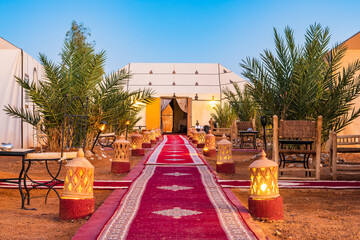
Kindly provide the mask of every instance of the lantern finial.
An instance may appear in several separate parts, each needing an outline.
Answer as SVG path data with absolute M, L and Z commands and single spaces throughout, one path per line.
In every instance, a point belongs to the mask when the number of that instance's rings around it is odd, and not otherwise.
M 77 154 L 77 157 L 80 158 L 84 158 L 84 152 L 82 148 L 80 148 Z
M 122 133 L 119 138 L 121 140 L 125 140 L 125 137 Z
M 222 136 L 222 139 L 226 139 L 226 137 L 225 132 Z
M 268 160 L 266 158 L 266 154 L 264 150 L 262 150 L 262 152 L 260 154 L 261 160 Z

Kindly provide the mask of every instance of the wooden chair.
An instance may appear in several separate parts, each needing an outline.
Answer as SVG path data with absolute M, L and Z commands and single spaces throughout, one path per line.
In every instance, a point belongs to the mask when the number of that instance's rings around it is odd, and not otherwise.
M 276 163 L 279 164 L 279 175 L 281 175 L 285 172 L 305 172 L 306 179 L 313 179 L 320 180 L 320 162 L 321 142 L 322 120 L 322 116 L 318 117 L 317 124 L 315 121 L 297 120 L 282 120 L 278 121 L 276 114 L 273 118 L 273 158 Z M 285 154 L 304 154 L 303 160 L 288 160 L 285 158 Z M 286 164 L 291 162 L 295 163 L 300 162 L 304 164 L 304 169 L 298 168 L 290 168 L 286 167 Z M 311 169 L 308 164 L 309 156 L 313 156 L 314 161 Z M 311 172 L 315 172 L 315 178 L 311 177 L 307 177 L 307 173 L 311 176 Z M 295 179 L 300 177 L 281 177 L 279 178 L 288 179 Z
M 241 148 L 245 143 L 248 144 L 250 144 L 249 143 L 254 145 L 253 148 L 256 149 L 256 141 L 257 137 L 256 129 L 255 119 L 250 120 L 252 121 L 236 121 L 236 142 L 235 146 L 239 147 Z M 249 131 L 249 133 L 249 134 L 245 134 L 243 132 L 245 131 Z M 244 140 L 247 139 L 250 138 L 250 140 Z M 241 132 L 244 134 L 239 133 Z M 251 129 L 251 131 L 248 130 Z M 251 132 L 252 132 L 251 135 L 250 132 Z M 244 135 L 246 136 L 244 137 L 243 135 Z
M 333 180 L 337 180 L 337 175 L 352 175 L 356 174 L 356 175 L 360 174 L 360 162 L 337 162 L 337 153 L 360 153 L 360 135 L 342 135 L 338 136 L 336 132 L 332 131 L 331 130 L 329 138 L 330 142 L 330 147 L 329 162 L 331 173 Z
M 61 152 L 52 152 L 30 153 L 26 155 L 24 161 L 27 165 L 22 173 L 25 179 L 28 179 L 31 183 L 31 189 L 29 189 L 25 183 L 25 199 L 27 199 L 27 204 L 30 205 L 30 190 L 39 187 L 47 187 L 49 189 L 45 197 L 45 204 L 50 191 L 53 190 L 60 199 L 60 196 L 54 187 L 64 181 L 58 179 L 62 167 L 63 161 L 75 158 L 77 155 L 78 148 L 83 148 L 84 152 L 85 150 L 87 126 L 87 118 L 88 98 L 84 104 L 78 96 L 73 98 L 67 103 L 67 97 L 65 97 L 64 110 L 64 116 L 62 133 L 61 144 Z M 38 182 L 30 177 L 29 173 L 31 169 L 31 164 L 35 162 L 41 162 L 45 162 L 45 166 L 51 180 L 44 182 Z M 82 112 L 75 114 L 68 113 L 68 109 L 73 108 L 73 101 L 80 101 Z M 50 162 L 58 163 L 56 171 L 51 171 L 49 167 Z
M 211 117 L 209 122 L 210 124 L 210 128 L 212 132 L 212 133 L 215 137 L 220 138 L 225 134 L 225 135 L 234 145 L 236 142 L 236 127 L 235 120 L 233 123 L 231 127 L 229 128 L 222 128 L 216 127 L 215 129 L 214 124 L 212 119 Z

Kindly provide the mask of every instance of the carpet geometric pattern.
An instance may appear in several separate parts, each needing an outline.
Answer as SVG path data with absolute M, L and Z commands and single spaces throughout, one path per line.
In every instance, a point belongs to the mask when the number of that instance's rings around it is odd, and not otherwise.
M 194 148 L 183 136 L 165 136 L 163 141 L 153 152 L 149 157 L 146 165 L 142 172 L 133 182 L 114 213 L 105 225 L 98 236 L 98 239 L 256 239 L 255 235 L 243 219 L 236 208 L 229 200 L 213 174 Z M 171 158 L 182 159 L 172 161 Z

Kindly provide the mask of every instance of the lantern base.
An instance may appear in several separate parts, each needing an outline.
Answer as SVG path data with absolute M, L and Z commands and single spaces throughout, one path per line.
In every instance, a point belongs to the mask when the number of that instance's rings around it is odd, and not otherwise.
M 259 219 L 276 220 L 283 220 L 283 201 L 281 196 L 278 197 L 269 199 L 254 199 L 250 197 L 249 197 L 248 201 L 249 211 L 251 215 L 255 218 Z
M 76 199 L 64 198 L 60 198 L 59 217 L 62 220 L 71 220 L 76 219 L 83 218 L 93 213 L 95 209 L 95 202 L 94 198 L 88 199 Z
M 145 150 L 143 149 L 132 149 L 132 151 L 131 155 L 134 156 L 144 156 L 145 154 Z
M 189 137 L 189 139 L 191 142 L 193 138 L 191 137 Z
M 142 143 L 142 148 L 151 148 L 152 147 L 151 143 Z
M 233 174 L 235 173 L 235 164 L 233 163 L 223 163 L 221 164 L 217 163 L 216 166 L 216 170 L 218 173 Z
M 198 140 L 192 140 L 193 145 L 194 144 L 198 144 Z
M 151 140 L 151 144 L 156 144 L 156 140 Z
M 156 141 L 159 141 L 160 137 L 156 137 Z
M 209 150 L 204 151 L 206 150 L 203 150 L 203 155 L 209 157 L 215 157 L 216 155 L 216 149 L 209 149 L 211 150 L 207 149 Z
M 121 162 L 113 161 L 111 167 L 111 172 L 115 174 L 117 174 L 126 173 L 130 171 L 130 162 Z
M 204 148 L 205 144 L 203 143 L 198 143 L 197 146 L 197 148 Z

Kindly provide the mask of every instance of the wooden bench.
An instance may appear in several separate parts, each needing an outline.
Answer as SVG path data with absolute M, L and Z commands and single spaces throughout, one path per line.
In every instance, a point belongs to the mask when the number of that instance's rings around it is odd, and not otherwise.
M 349 175 L 360 174 L 360 162 L 337 162 L 337 153 L 360 153 L 360 135 L 342 135 L 338 136 L 336 132 L 332 131 L 330 134 L 330 141 L 331 145 L 330 146 L 329 163 L 333 180 L 337 180 L 337 175 Z

